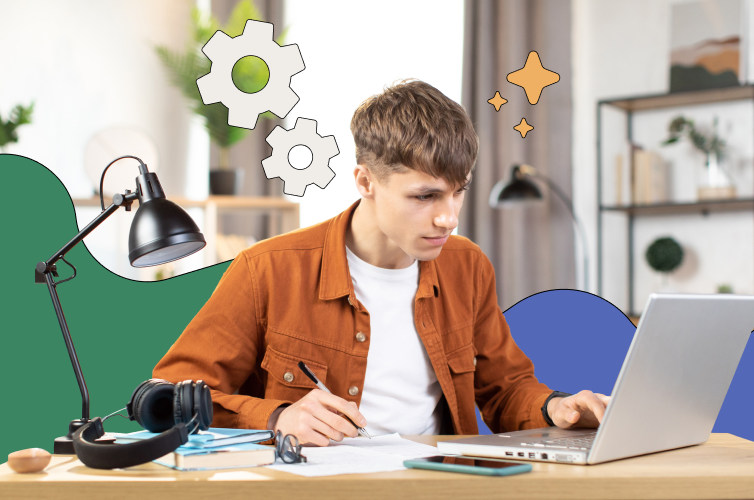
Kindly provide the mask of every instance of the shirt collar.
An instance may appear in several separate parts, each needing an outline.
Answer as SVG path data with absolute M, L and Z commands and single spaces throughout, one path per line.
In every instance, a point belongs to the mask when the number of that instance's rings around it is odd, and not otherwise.
M 319 300 L 329 300 L 345 296 L 350 296 L 354 293 L 346 256 L 346 233 L 348 229 L 354 212 L 361 200 L 357 200 L 346 210 L 330 220 L 325 236 L 319 286 Z M 417 291 L 417 297 L 429 297 L 438 295 L 439 289 L 435 261 L 419 261 L 419 283 Z

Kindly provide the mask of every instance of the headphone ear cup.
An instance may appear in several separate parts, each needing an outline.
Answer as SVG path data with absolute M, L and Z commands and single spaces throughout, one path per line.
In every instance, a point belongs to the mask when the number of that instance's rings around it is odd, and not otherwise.
M 201 380 L 196 382 L 194 389 L 194 410 L 193 408 L 194 413 L 198 415 L 198 430 L 207 430 L 211 425 L 213 414 L 211 395 L 209 387 Z
M 187 424 L 191 419 L 193 415 L 193 386 L 194 382 L 191 380 L 186 380 L 176 384 L 173 394 L 173 421 L 175 425 L 182 423 Z
M 159 382 L 159 379 L 150 379 L 143 382 L 136 387 L 132 393 L 131 397 L 128 404 L 126 406 L 129 420 L 136 420 L 134 408 L 138 408 L 139 402 L 144 392 L 148 390 L 155 385 L 155 383 Z
M 174 425 L 172 407 L 173 403 L 174 385 L 166 381 L 158 379 L 150 379 L 139 386 L 134 392 L 130 405 L 129 417 L 135 420 L 143 427 L 150 432 L 159 433 L 169 429 Z

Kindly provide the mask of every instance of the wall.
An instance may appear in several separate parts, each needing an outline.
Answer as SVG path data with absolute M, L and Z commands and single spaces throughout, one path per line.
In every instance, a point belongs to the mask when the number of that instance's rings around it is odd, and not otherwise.
M 319 135 L 335 135 L 340 153 L 329 162 L 336 175 L 324 191 L 311 185 L 303 198 L 290 197 L 301 204 L 301 225 L 306 226 L 334 216 L 359 197 L 354 183 L 355 151 L 349 126 L 354 111 L 362 101 L 393 83 L 406 78 L 417 78 L 427 81 L 456 101 L 461 101 L 463 30 L 463 2 L 459 0 L 417 0 L 409 2 L 398 0 L 373 2 L 338 0 L 309 1 L 305 0 L 287 0 L 285 12 L 285 23 L 288 28 L 287 42 L 298 43 L 307 68 L 293 78 L 292 86 L 301 99 L 286 119 L 287 127 L 292 127 L 298 116 L 317 119 Z
M 187 39 L 190 9 L 195 2 L 207 11 L 209 2 L 186 0 L 87 2 L 83 0 L 19 2 L 0 0 L 0 30 L 4 40 L 14 40 L 19 49 L 0 51 L 0 68 L 13 68 L 9 77 L 0 78 L 0 111 L 6 111 L 13 103 L 37 101 L 33 125 L 22 129 L 21 142 L 8 151 L 38 160 L 58 175 L 73 197 L 91 197 L 101 171 L 114 154 L 94 165 L 91 179 L 85 172 L 85 151 L 92 135 L 105 128 L 116 126 L 141 130 L 155 143 L 156 158 L 144 157 L 150 168 L 157 171 L 167 194 L 201 198 L 207 195 L 208 141 L 200 123 L 192 118 L 180 93 L 170 85 L 152 46 L 161 43 L 180 50 Z M 307 69 L 293 77 L 291 85 L 301 99 L 284 122 L 290 129 L 298 116 L 316 119 L 320 135 L 334 135 L 341 152 L 329 163 L 337 175 L 326 190 L 310 185 L 304 198 L 290 197 L 293 202 L 301 202 L 301 225 L 306 226 L 331 217 L 359 197 L 353 183 L 354 149 L 349 127 L 351 115 L 361 101 L 397 80 L 414 77 L 429 81 L 455 100 L 461 100 L 463 5 L 462 0 L 355 2 L 340 0 L 312 1 L 292 0 L 286 3 L 286 43 L 298 43 Z M 153 279 L 155 270 L 133 270 L 124 257 L 127 246 L 127 229 L 133 214 L 120 210 L 86 239 L 85 245 L 104 266 L 116 273 L 133 279 Z M 114 191 L 130 188 L 132 165 L 119 165 L 111 169 L 107 178 Z M 202 256 L 197 254 L 174 264 L 178 273 L 202 266 Z M 98 208 L 78 208 L 77 215 L 81 228 L 99 212 Z M 190 212 L 202 227 L 201 211 Z M 265 182 L 280 183 L 279 178 Z
M 590 266 L 593 286 L 596 291 L 597 220 L 596 151 L 596 107 L 599 100 L 619 97 L 665 93 L 668 89 L 670 32 L 670 12 L 675 0 L 573 0 L 574 111 L 574 197 L 576 209 L 587 225 L 593 261 Z M 671 234 L 685 247 L 689 258 L 667 284 L 661 284 L 655 273 L 650 271 L 640 254 L 637 260 L 637 306 L 641 307 L 648 293 L 662 289 L 684 292 L 714 292 L 720 283 L 730 283 L 737 293 L 754 293 L 754 260 L 751 255 L 754 232 L 751 213 L 741 214 L 712 214 L 712 224 L 699 225 L 711 221 L 700 216 L 658 217 L 637 226 L 635 251 L 642 253 L 655 237 Z M 731 144 L 735 144 L 735 167 L 738 171 L 742 195 L 751 195 L 752 152 L 751 147 L 751 109 L 742 104 L 736 110 L 723 112 L 731 139 Z M 636 124 L 646 134 L 637 138 L 650 148 L 658 150 L 673 166 L 680 180 L 685 174 L 680 170 L 685 163 L 702 160 L 691 155 L 688 145 L 660 149 L 659 142 L 665 138 L 667 121 L 674 115 L 669 111 L 652 116 L 650 122 Z M 624 308 L 628 301 L 622 269 L 608 271 L 602 296 Z M 624 137 L 620 123 L 612 120 L 606 130 L 620 138 Z M 687 180 L 681 188 L 680 198 L 694 198 Z M 750 62 L 754 49 L 751 39 L 747 37 L 746 43 Z M 616 238 L 621 234 L 616 221 L 610 220 Z M 751 7 L 745 17 L 749 21 L 749 31 L 753 25 Z

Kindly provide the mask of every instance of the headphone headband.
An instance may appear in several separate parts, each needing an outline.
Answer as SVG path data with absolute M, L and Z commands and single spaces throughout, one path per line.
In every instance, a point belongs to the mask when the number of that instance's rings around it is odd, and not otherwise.
M 164 456 L 188 441 L 188 432 L 185 424 L 181 423 L 154 437 L 141 441 L 125 444 L 96 444 L 95 440 L 105 435 L 101 418 L 96 417 L 79 429 L 73 435 L 73 444 L 76 455 L 88 467 L 100 469 L 111 469 L 128 467 L 148 462 Z

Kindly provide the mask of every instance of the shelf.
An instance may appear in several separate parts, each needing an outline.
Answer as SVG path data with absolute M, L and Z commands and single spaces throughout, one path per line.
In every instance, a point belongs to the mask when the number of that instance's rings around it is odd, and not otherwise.
M 697 108 L 699 113 L 711 114 L 713 110 L 733 116 L 744 116 L 752 111 L 754 104 L 754 84 L 748 83 L 744 85 L 685 92 L 628 96 L 599 100 L 596 107 L 597 115 L 597 274 L 598 294 L 602 295 L 606 290 L 618 307 L 634 314 L 639 313 L 644 294 L 652 288 L 639 252 L 639 247 L 650 240 L 652 232 L 679 224 L 690 240 L 685 243 L 691 248 L 705 238 L 705 230 L 718 224 L 718 217 L 706 217 L 711 214 L 733 214 L 732 219 L 754 220 L 754 197 L 749 189 L 742 190 L 740 197 L 733 199 L 696 200 L 690 191 L 685 201 L 678 200 L 641 204 L 616 203 L 617 198 L 604 199 L 605 191 L 609 186 L 604 180 L 614 181 L 616 175 L 631 174 L 632 164 L 628 162 L 628 168 L 610 178 L 604 175 L 609 166 L 605 160 L 618 150 L 625 156 L 624 145 L 634 142 L 637 134 L 659 129 L 661 123 L 656 120 L 667 120 L 668 111 L 680 113 Z M 687 273 L 684 292 L 708 291 L 718 280 L 718 270 L 734 275 L 739 287 L 749 289 L 748 272 L 754 248 L 747 244 L 745 248 L 737 248 L 738 254 L 744 256 L 743 266 L 747 272 L 738 272 L 731 263 L 723 262 L 714 246 L 705 245 L 711 241 L 704 241 L 704 255 L 696 254 L 696 268 Z M 746 128 L 736 140 L 747 147 L 751 145 L 750 122 L 748 117 L 743 124 Z M 615 124 L 622 114 L 623 126 L 609 128 L 603 118 L 608 115 L 610 124 Z M 695 224 L 699 224 L 699 235 L 695 234 Z M 731 221 L 729 227 L 734 231 L 737 226 Z M 609 139 L 619 139 L 621 134 L 626 141 Z
M 603 100 L 599 101 L 599 105 L 610 105 L 626 111 L 635 111 L 704 104 L 747 99 L 754 99 L 754 85 L 739 86 L 678 93 L 651 95 L 622 98 Z
M 657 215 L 680 214 L 700 213 L 704 215 L 714 212 L 754 211 L 754 198 L 746 198 L 742 199 L 730 199 L 680 203 L 674 202 L 659 203 L 638 205 L 611 205 L 601 206 L 600 209 L 605 211 L 622 212 L 627 214 L 645 216 Z
M 241 250 L 249 245 L 248 239 L 249 235 L 226 234 L 222 229 L 221 218 L 223 214 L 240 212 L 250 214 L 263 214 L 268 216 L 265 222 L 267 236 L 272 236 L 298 229 L 300 221 L 300 205 L 283 197 L 210 196 L 201 200 L 167 196 L 169 200 L 184 209 L 200 209 L 204 212 L 202 229 L 208 244 L 203 252 L 205 266 L 231 259 Z M 72 199 L 74 206 L 100 209 L 100 198 L 95 196 L 90 198 Z M 112 197 L 105 199 L 105 207 L 112 203 Z
M 200 200 L 168 196 L 168 199 L 173 202 L 184 208 L 193 207 L 204 207 L 211 205 L 223 208 L 254 209 L 252 208 L 265 209 L 277 209 L 298 211 L 299 204 L 289 201 L 282 197 L 255 197 L 233 196 L 213 196 Z M 95 196 L 90 198 L 72 199 L 74 205 L 83 207 L 100 206 L 100 198 Z M 105 197 L 105 207 L 112 203 L 112 197 Z

